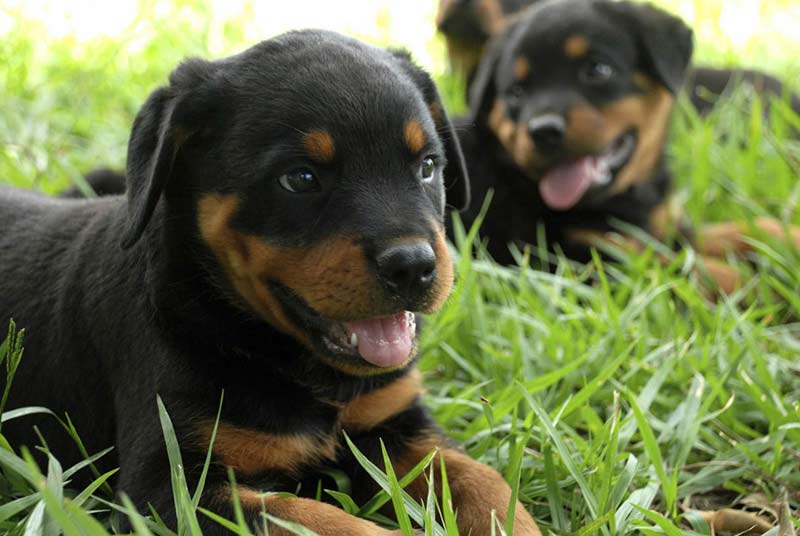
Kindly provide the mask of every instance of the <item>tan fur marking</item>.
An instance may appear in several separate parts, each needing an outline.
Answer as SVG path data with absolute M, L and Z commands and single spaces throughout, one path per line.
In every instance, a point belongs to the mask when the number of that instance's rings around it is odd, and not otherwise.
M 290 334 L 297 336 L 299 331 L 285 316 L 280 305 L 265 285 L 268 280 L 277 281 L 291 289 L 318 313 L 332 320 L 349 320 L 393 313 L 387 306 L 385 311 L 375 306 L 381 302 L 377 280 L 370 272 L 361 247 L 355 240 L 344 237 L 327 240 L 308 248 L 290 248 L 268 244 L 258 237 L 242 233 L 230 227 L 230 221 L 238 208 L 239 200 L 234 196 L 210 194 L 200 200 L 198 221 L 202 238 L 210 245 L 226 272 L 234 287 L 249 306 L 272 324 Z
M 718 258 L 700 254 L 700 260 L 694 272 L 701 279 L 706 277 L 713 281 L 712 289 L 703 285 L 704 292 L 709 299 L 718 299 L 718 290 L 729 295 L 741 287 L 741 273 L 733 267 Z M 634 238 L 624 236 L 617 233 L 572 229 L 566 232 L 568 240 L 591 247 L 600 247 L 605 244 L 615 246 L 629 253 L 636 253 L 644 250 L 646 246 Z M 663 266 L 673 262 L 671 258 L 660 254 L 656 257 Z
M 793 226 L 787 228 L 779 221 L 773 218 L 765 217 L 758 217 L 753 222 L 754 229 L 745 222 L 730 222 L 706 225 L 697 233 L 698 250 L 707 255 L 722 257 L 729 253 L 741 255 L 752 251 L 753 247 L 748 238 L 758 239 L 760 233 L 777 240 L 790 241 L 796 248 L 800 248 L 800 228 Z
M 648 222 L 650 228 L 650 232 L 653 236 L 662 241 L 679 237 L 690 239 L 693 237 L 690 223 L 687 218 L 681 205 L 674 195 L 670 197 L 652 210 L 649 217 Z
M 275 470 L 296 474 L 302 467 L 315 464 L 321 461 L 334 459 L 338 443 L 333 435 L 320 437 L 309 435 L 276 435 L 238 427 L 221 422 L 218 427 L 213 447 L 213 453 L 227 466 L 244 475 L 250 475 L 269 470 Z M 210 441 L 214 422 L 203 422 L 198 428 L 198 446 L 206 449 Z
M 369 521 L 353 516 L 334 506 L 310 499 L 290 497 L 282 497 L 275 494 L 263 493 L 255 489 L 243 486 L 237 486 L 237 495 L 244 510 L 254 515 L 264 511 L 275 517 L 299 524 L 322 536 L 360 535 L 369 536 L 400 536 L 402 532 L 385 529 Z M 295 534 L 270 523 L 269 530 L 270 536 L 289 536 Z M 228 487 L 222 499 L 226 502 L 231 501 L 231 492 Z
M 588 40 L 584 35 L 574 34 L 567 38 L 564 43 L 564 53 L 568 58 L 575 59 L 582 57 L 587 53 L 590 47 L 590 44 Z
M 708 276 L 724 294 L 731 294 L 740 288 L 742 283 L 742 274 L 729 264 L 717 258 L 706 256 L 701 256 L 697 272 L 702 276 Z M 715 299 L 719 297 L 716 289 L 710 291 L 704 286 L 708 290 L 704 293 L 711 299 Z
M 404 139 L 407 146 L 412 154 L 417 154 L 423 149 L 426 143 L 426 137 L 421 123 L 416 119 L 412 119 L 407 121 L 404 128 Z
M 434 449 L 439 450 L 435 460 L 436 489 L 437 495 L 441 495 L 439 483 L 440 475 L 439 460 L 444 459 L 454 507 L 458 512 L 457 520 L 460 534 L 491 535 L 491 511 L 495 510 L 500 522 L 504 522 L 511 495 L 510 487 L 496 470 L 478 462 L 464 453 L 449 446 L 447 440 L 435 435 L 422 436 L 410 444 L 404 456 L 391 462 L 399 477 L 405 474 Z M 516 536 L 541 536 L 540 530 L 530 515 L 521 503 L 517 502 L 515 516 L 515 525 L 513 533 Z M 416 499 L 424 500 L 428 491 L 428 484 L 422 474 L 405 489 Z
M 638 71 L 633 74 L 632 78 L 635 85 L 643 91 L 647 92 L 651 92 L 657 89 L 659 83 L 647 74 Z
M 430 313 L 437 311 L 444 303 L 451 293 L 454 280 L 454 273 L 453 266 L 446 240 L 444 228 L 439 224 L 435 222 L 433 224 L 436 228 L 433 246 L 434 253 L 436 257 L 436 269 L 437 273 L 436 280 L 431 291 L 432 298 L 429 305 L 423 312 Z
M 599 110 L 586 103 L 578 104 L 569 112 L 567 120 L 568 126 L 565 138 L 565 146 L 573 153 L 598 153 L 604 150 L 620 136 L 629 130 L 634 129 L 638 132 L 637 146 L 627 165 L 620 171 L 609 191 L 611 195 L 621 193 L 637 182 L 642 182 L 650 178 L 660 158 L 674 99 L 667 89 L 660 85 L 655 85 L 651 91 L 645 94 L 625 97 Z
M 373 428 L 408 409 L 423 392 L 421 373 L 415 367 L 409 373 L 384 387 L 367 393 L 352 400 L 343 408 L 340 419 L 341 425 L 345 431 L 354 430 L 367 430 Z
M 527 127 L 523 124 L 517 124 L 507 116 L 506 107 L 502 100 L 497 98 L 488 117 L 489 128 L 494 132 L 498 139 L 520 168 L 532 174 L 534 173 L 535 159 L 535 148 L 533 142 L 528 133 Z
M 303 142 L 306 150 L 311 158 L 319 162 L 326 163 L 332 162 L 335 156 L 335 146 L 332 136 L 326 130 L 312 130 L 304 136 Z
M 198 204 L 198 225 L 201 236 L 215 254 L 236 294 L 233 300 L 255 312 L 270 324 L 309 347 L 314 348 L 307 334 L 287 317 L 280 302 L 267 285 L 267 281 L 275 281 L 289 288 L 317 313 L 330 320 L 339 321 L 355 320 L 396 313 L 395 306 L 385 300 L 377 278 L 371 272 L 362 248 L 356 239 L 341 237 L 327 240 L 307 248 L 283 247 L 266 243 L 261 238 L 238 231 L 231 226 L 231 221 L 239 208 L 240 200 L 234 195 L 209 194 L 202 197 Z M 452 262 L 440 222 L 431 222 L 436 230 L 434 249 L 436 255 L 437 275 L 428 300 L 421 312 L 432 313 L 439 309 L 451 292 L 453 280 Z M 366 366 L 362 368 L 337 361 L 327 363 L 349 374 L 364 375 L 384 373 L 389 370 Z M 408 358 L 414 358 L 416 349 Z M 404 368 L 405 363 L 395 368 Z
M 292 323 L 285 314 L 281 305 L 264 283 L 260 276 L 261 269 L 252 249 L 255 238 L 243 235 L 230 227 L 230 221 L 238 209 L 240 201 L 235 195 L 227 196 L 212 194 L 202 198 L 198 205 L 198 224 L 201 236 L 211 247 L 225 271 L 231 284 L 242 301 L 271 325 L 310 346 L 309 341 L 305 333 Z
M 520 81 L 527 79 L 530 73 L 530 64 L 527 58 L 520 56 L 515 60 L 514 65 L 514 75 L 517 80 Z
M 569 229 L 564 233 L 569 241 L 591 247 L 596 247 L 600 248 L 604 245 L 611 245 L 630 253 L 640 252 L 644 249 L 644 245 L 637 240 L 614 232 L 607 232 L 584 229 Z
M 661 156 L 674 99 L 667 89 L 658 85 L 654 90 L 643 97 L 630 97 L 604 109 L 607 127 L 617 132 L 616 138 L 625 132 L 631 124 L 637 127 L 638 134 L 637 147 L 629 162 L 617 177 L 610 191 L 614 194 L 623 192 L 636 183 L 649 179 Z

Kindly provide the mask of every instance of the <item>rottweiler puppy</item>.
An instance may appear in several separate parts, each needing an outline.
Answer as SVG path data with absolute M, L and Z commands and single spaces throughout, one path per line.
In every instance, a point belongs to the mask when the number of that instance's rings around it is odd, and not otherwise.
M 0 189 L 0 323 L 12 318 L 28 331 L 26 350 L 9 406 L 44 405 L 73 419 L 89 453 L 114 444 L 116 457 L 106 463 L 120 466 L 117 487 L 144 509 L 149 502 L 170 524 L 175 525 L 169 467 L 155 400 L 160 394 L 175 425 L 190 486 L 194 487 L 210 442 L 221 393 L 225 397 L 201 505 L 226 515 L 232 515 L 228 467 L 235 472 L 238 496 L 252 525 L 261 524 L 261 511 L 305 525 L 323 536 L 398 534 L 324 503 L 270 492 L 313 493 L 322 472 L 335 467 L 349 475 L 356 500 L 368 499 L 378 489 L 342 442 L 345 431 L 363 453 L 379 464 L 381 438 L 401 475 L 436 448 L 436 465 L 445 460 L 461 533 L 488 536 L 492 509 L 503 519 L 512 493 L 502 476 L 452 446 L 420 402 L 421 376 L 417 368 L 416 314 L 437 311 L 449 293 L 454 278 L 443 226 L 446 204 L 459 208 L 468 204 L 468 184 L 459 144 L 432 81 L 405 53 L 383 51 L 325 31 L 298 31 L 265 41 L 238 55 L 217 61 L 187 60 L 170 75 L 169 84 L 152 92 L 135 119 L 128 148 L 126 195 L 85 200 L 55 199 L 12 189 Z M 38 424 L 51 450 L 67 464 L 80 457 L 72 441 L 49 420 L 16 420 L 4 431 L 15 445 L 38 443 L 31 426 Z M 515 535 L 540 535 L 532 517 L 517 503 Z M 428 485 L 421 477 L 406 489 L 417 498 L 425 497 Z M 204 534 L 221 534 L 225 530 L 205 518 Z
M 489 251 L 498 262 L 513 263 L 508 243 L 529 244 L 538 243 L 538 226 L 542 224 L 549 244 L 558 244 L 568 257 L 581 261 L 589 260 L 591 246 L 609 238 L 628 247 L 639 246 L 631 241 L 616 238 L 613 219 L 635 225 L 662 239 L 669 229 L 690 240 L 697 238 L 698 248 L 713 240 L 712 249 L 724 243 L 735 249 L 747 249 L 747 241 L 740 235 L 746 226 L 724 225 L 698 231 L 696 238 L 669 203 L 673 180 L 663 158 L 666 135 L 675 96 L 684 83 L 693 48 L 692 32 L 680 19 L 648 4 L 602 0 L 558 0 L 538 2 L 510 19 L 506 28 L 489 45 L 471 83 L 469 104 L 471 116 L 458 121 L 458 130 L 472 179 L 473 199 L 480 200 L 493 188 L 494 197 L 482 226 L 482 234 L 489 239 Z M 736 274 L 726 267 L 710 262 L 709 269 L 725 291 L 736 287 Z M 771 234 L 783 236 L 783 227 L 774 220 L 760 220 L 757 225 Z M 463 216 L 468 225 L 478 216 L 480 205 L 475 202 Z
M 543 0 L 440 0 L 437 16 L 437 29 L 444 37 L 447 45 L 449 61 L 453 72 L 465 76 L 469 86 L 488 42 L 503 31 L 524 9 Z M 782 81 L 760 70 L 705 67 L 690 67 L 684 85 L 684 89 L 691 102 L 700 115 L 707 115 L 718 101 L 728 93 L 743 84 L 750 86 L 759 94 L 766 96 L 768 101 L 773 98 L 788 98 L 789 104 L 796 113 L 800 114 L 800 96 L 790 91 Z

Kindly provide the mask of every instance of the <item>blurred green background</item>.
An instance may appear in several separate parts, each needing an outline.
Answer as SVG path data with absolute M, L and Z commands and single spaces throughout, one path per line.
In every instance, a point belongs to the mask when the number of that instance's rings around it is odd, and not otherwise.
M 434 22 L 437 0 L 314 0 L 233 2 L 221 0 L 208 2 L 137 0 L 94 1 L 6 0 L 0 9 L 0 165 L 0 181 L 51 192 L 65 186 L 95 165 L 123 166 L 128 127 L 138 107 L 148 93 L 166 80 L 168 73 L 184 56 L 220 57 L 240 50 L 258 41 L 296 27 L 322 27 L 344 32 L 378 45 L 402 46 L 411 50 L 419 63 L 433 72 L 441 84 L 452 109 L 461 107 L 459 86 L 447 75 L 443 42 L 436 36 Z M 722 65 L 754 65 L 776 72 L 796 88 L 800 79 L 800 3 L 795 0 L 661 0 L 657 2 L 682 16 L 695 28 L 698 44 L 697 61 Z

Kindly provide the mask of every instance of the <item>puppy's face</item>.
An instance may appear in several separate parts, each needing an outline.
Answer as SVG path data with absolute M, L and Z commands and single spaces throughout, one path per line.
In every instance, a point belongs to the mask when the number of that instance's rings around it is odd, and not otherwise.
M 675 90 L 680 84 L 691 53 L 691 33 L 679 20 L 657 9 L 644 5 L 602 0 L 557 0 L 538 4 L 531 8 L 498 39 L 479 70 L 473 90 L 472 108 L 481 110 L 482 120 L 494 134 L 517 167 L 538 183 L 539 194 L 545 204 L 555 210 L 568 210 L 576 206 L 599 202 L 651 177 L 659 163 Z
M 464 182 L 461 155 L 454 141 L 439 136 L 450 127 L 430 80 L 404 56 L 391 54 L 333 34 L 318 32 L 292 33 L 264 43 L 236 57 L 200 67 L 206 80 L 198 100 L 216 103 L 213 112 L 204 107 L 205 119 L 192 128 L 177 154 L 167 199 L 175 190 L 194 191 L 196 233 L 209 253 L 206 267 L 220 289 L 241 306 L 307 346 L 332 366 L 356 374 L 370 374 L 401 367 L 414 357 L 417 346 L 414 313 L 438 310 L 450 292 L 454 275 L 443 229 L 446 180 Z M 445 176 L 446 165 L 457 171 Z

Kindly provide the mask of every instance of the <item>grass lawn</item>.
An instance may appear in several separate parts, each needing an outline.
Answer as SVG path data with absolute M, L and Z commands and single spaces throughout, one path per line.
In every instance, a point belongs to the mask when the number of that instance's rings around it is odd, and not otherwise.
M 773 242 L 756 242 L 756 258 L 740 267 L 748 274 L 746 286 L 736 294 L 711 303 L 696 280 L 692 251 L 672 255 L 672 263 L 658 262 L 659 243 L 636 257 L 619 254 L 619 262 L 577 265 L 561 260 L 555 274 L 536 271 L 542 252 L 520 252 L 520 268 L 498 268 L 483 252 L 473 229 L 461 236 L 457 289 L 442 311 L 429 319 L 424 332 L 422 365 L 429 389 L 427 400 L 441 425 L 474 456 L 504 472 L 545 533 L 590 535 L 657 534 L 713 534 L 701 512 L 733 507 L 761 513 L 766 520 L 783 522 L 769 534 L 788 536 L 800 526 L 800 253 Z M 52 193 L 80 179 L 81 174 L 99 165 L 123 166 L 129 123 L 147 94 L 166 79 L 168 73 L 185 54 L 216 55 L 237 50 L 254 41 L 242 18 L 219 22 L 204 8 L 182 3 L 162 7 L 158 16 L 135 21 L 118 35 L 85 41 L 50 35 L 42 25 L 9 8 L 6 15 L 13 22 L 0 41 L 0 182 Z M 776 102 L 766 123 L 753 96 L 741 91 L 705 121 L 681 105 L 674 122 L 668 156 L 678 179 L 680 199 L 695 224 L 770 215 L 800 225 L 800 142 L 791 139 L 792 128 L 800 130 L 800 118 Z M 70 489 L 67 480 L 76 469 L 62 468 L 53 456 L 49 466 L 39 468 L 0 436 L 0 533 L 107 535 L 115 529 L 114 511 L 130 512 L 129 504 L 111 505 L 114 495 L 102 476 L 87 490 Z M 701 42 L 698 57 L 719 64 L 751 63 L 784 77 L 800 91 L 800 44 L 780 26 L 780 14 L 800 20 L 792 1 L 759 2 L 759 16 L 778 25 L 758 28 L 748 41 L 730 41 L 711 20 L 721 15 L 723 1 L 662 1 L 674 9 L 691 9 Z M 432 42 L 419 52 L 434 69 L 453 108 L 459 109 L 459 84 L 441 72 L 442 43 Z M 193 533 L 193 496 L 176 474 L 173 484 L 182 513 L 181 535 Z M 427 509 L 400 500 L 396 481 L 376 472 L 394 497 L 400 518 L 431 519 Z M 389 493 L 365 506 L 348 502 L 346 481 L 333 494 L 348 509 L 369 515 Z M 12 336 L 0 350 L 3 368 L 12 372 L 21 352 Z M 172 534 L 157 522 L 134 516 L 137 534 Z M 167 447 L 176 461 L 180 451 L 171 436 L 166 410 L 163 414 Z M 452 524 L 428 523 L 429 534 L 454 534 Z M 388 31 L 373 39 L 382 44 L 396 34 Z M 375 27 L 392 27 L 379 17 Z

